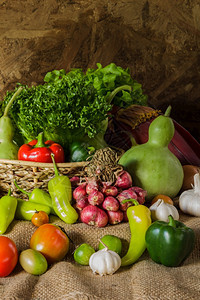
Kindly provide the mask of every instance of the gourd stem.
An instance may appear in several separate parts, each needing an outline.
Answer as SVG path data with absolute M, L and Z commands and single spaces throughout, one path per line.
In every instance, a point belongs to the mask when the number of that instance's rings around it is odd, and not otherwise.
M 53 162 L 54 168 L 55 176 L 59 176 L 59 173 L 55 162 L 54 155 L 55 154 L 51 153 L 51 157 Z
M 176 224 L 174 218 L 173 219 L 172 215 L 169 215 L 168 217 L 169 221 L 168 225 L 174 227 L 176 227 Z
M 25 194 L 29 196 L 32 194 L 28 192 L 19 187 L 15 180 L 14 179 L 14 183 L 18 190 Z
M 110 104 L 117 93 L 123 90 L 128 90 L 130 92 L 132 91 L 132 87 L 128 85 L 125 85 L 118 87 L 114 89 L 111 93 L 108 98 L 108 103 Z
M 172 109 L 171 105 L 169 105 L 165 112 L 164 116 L 169 117 L 171 112 L 171 107 Z
M 2 116 L 7 116 L 10 108 L 12 105 L 15 99 L 21 92 L 23 88 L 24 87 L 19 87 L 19 89 L 15 92 L 10 100 L 7 105 L 4 111 L 4 115 Z

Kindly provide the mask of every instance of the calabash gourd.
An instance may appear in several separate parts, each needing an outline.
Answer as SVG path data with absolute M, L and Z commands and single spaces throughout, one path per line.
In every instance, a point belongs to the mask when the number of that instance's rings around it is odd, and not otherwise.
M 17 159 L 18 149 L 19 149 L 17 145 L 13 140 L 14 134 L 14 128 L 11 120 L 8 115 L 9 110 L 11 106 L 16 98 L 21 92 L 23 88 L 19 86 L 19 88 L 14 94 L 5 108 L 3 116 L 0 119 L 0 159 L 8 159 L 13 160 Z
M 146 201 L 150 200 L 158 194 L 165 194 L 172 198 L 176 196 L 180 190 L 183 182 L 184 175 L 182 165 L 175 155 L 168 149 L 168 146 L 173 137 L 175 131 L 173 122 L 170 116 L 171 106 L 169 106 L 164 115 L 157 116 L 149 126 L 149 134 L 148 141 L 144 144 L 133 146 L 123 154 L 118 163 L 123 166 L 128 171 L 132 177 L 134 184 L 142 188 L 147 191 Z

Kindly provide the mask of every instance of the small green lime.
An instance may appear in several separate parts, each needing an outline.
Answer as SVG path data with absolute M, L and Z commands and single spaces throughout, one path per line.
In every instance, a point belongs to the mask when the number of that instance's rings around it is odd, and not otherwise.
M 106 235 L 102 237 L 101 240 L 108 248 L 108 249 L 116 252 L 120 255 L 122 250 L 122 243 L 120 238 L 116 236 L 112 235 Z M 104 247 L 102 243 L 100 241 L 99 246 L 99 250 L 103 249 Z
M 74 260 L 78 263 L 82 265 L 89 265 L 89 261 L 90 257 L 94 252 L 95 254 L 95 251 L 93 247 L 88 244 L 84 243 L 82 244 L 78 247 L 76 249 L 74 253 Z

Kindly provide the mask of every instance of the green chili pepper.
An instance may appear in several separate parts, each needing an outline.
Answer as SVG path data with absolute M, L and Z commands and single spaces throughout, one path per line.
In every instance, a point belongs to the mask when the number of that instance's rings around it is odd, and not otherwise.
M 17 205 L 17 200 L 15 197 L 11 196 L 11 189 L 9 189 L 8 194 L 9 195 L 3 196 L 0 200 L 0 234 L 4 234 L 6 231 L 9 225 L 10 225 L 14 218 Z
M 29 197 L 29 201 L 36 203 L 37 203 L 49 206 L 51 209 L 51 213 L 55 215 L 57 215 L 56 214 L 53 208 L 52 204 L 52 200 L 49 194 L 45 191 L 41 189 L 37 188 L 35 188 L 32 192 L 28 192 L 19 187 L 15 180 L 14 179 L 14 183 L 17 188 L 23 193 L 25 194 Z
M 32 216 L 38 211 L 42 211 L 46 212 L 49 216 L 50 212 L 50 207 L 46 205 L 38 203 L 35 203 L 30 201 L 26 201 L 21 199 L 17 199 L 17 206 L 15 214 L 15 219 L 22 220 L 32 221 L 31 220 Z
M 185 226 L 182 222 L 174 220 L 170 214 L 169 218 L 169 222 L 160 221 L 155 221 L 148 229 L 146 233 L 146 239 L 147 249 L 150 255 L 151 259 L 157 263 L 159 263 L 169 267 L 176 267 L 180 265 L 189 255 L 192 251 L 194 247 L 195 241 L 195 236 L 194 231 L 190 228 Z
M 72 196 L 72 192 L 70 179 L 66 176 L 62 175 L 59 175 L 58 169 L 57 169 L 53 154 L 51 154 L 54 166 L 55 173 L 55 177 L 51 179 L 48 183 L 48 188 L 52 201 L 53 207 L 58 217 L 66 223 L 71 224 L 76 222 L 78 218 L 78 214 L 75 209 L 71 206 Z
M 128 207 L 127 211 L 127 215 L 129 223 L 131 234 L 131 238 L 128 250 L 124 257 L 122 257 L 121 264 L 121 266 L 127 266 L 136 262 L 146 249 L 145 235 L 148 228 L 151 224 L 151 215 L 150 211 L 146 206 L 142 205 L 139 204 L 136 200 L 132 199 L 127 199 L 127 201 L 131 201 L 136 205 Z M 126 200 L 121 201 L 126 203 Z

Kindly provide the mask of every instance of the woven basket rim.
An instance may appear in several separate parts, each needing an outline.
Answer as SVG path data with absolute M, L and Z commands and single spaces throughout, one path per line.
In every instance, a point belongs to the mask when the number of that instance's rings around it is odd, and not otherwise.
M 26 166 L 35 167 L 45 167 L 54 168 L 53 163 L 42 163 L 30 161 L 17 160 L 1 159 L 0 160 L 0 164 L 6 164 Z M 60 168 L 67 168 L 80 167 L 84 166 L 89 162 L 83 161 L 81 162 L 73 162 L 59 163 L 55 164 Z

